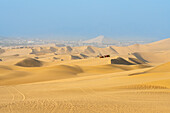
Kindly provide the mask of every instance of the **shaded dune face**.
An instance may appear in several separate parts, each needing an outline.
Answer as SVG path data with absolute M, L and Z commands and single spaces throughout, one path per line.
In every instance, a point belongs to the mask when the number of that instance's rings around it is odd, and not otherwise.
M 134 58 L 128 58 L 129 60 L 137 64 L 144 64 L 146 63 L 138 59 Z
M 91 46 L 88 46 L 85 50 L 86 53 L 95 53 L 95 52 Z
M 73 49 L 69 46 L 66 47 L 67 52 L 72 52 Z
M 84 54 L 81 53 L 80 56 L 82 56 L 84 58 L 88 58 L 88 56 Z
M 134 65 L 134 64 L 129 62 L 126 60 L 120 57 L 116 58 L 118 59 L 111 59 L 111 64 L 116 64 L 129 65 Z
M 139 53 L 136 52 L 132 54 L 138 59 L 144 62 L 149 62 L 143 58 Z
M 14 65 L 25 67 L 40 67 L 44 64 L 40 61 L 32 58 L 29 58 L 25 59 L 21 61 Z
M 117 51 L 110 46 L 109 48 L 116 54 L 119 54 Z
M 59 49 L 53 48 L 55 47 L 50 47 L 50 51 L 53 52 L 55 52 Z
M 81 59 L 79 56 L 71 55 L 71 59 Z

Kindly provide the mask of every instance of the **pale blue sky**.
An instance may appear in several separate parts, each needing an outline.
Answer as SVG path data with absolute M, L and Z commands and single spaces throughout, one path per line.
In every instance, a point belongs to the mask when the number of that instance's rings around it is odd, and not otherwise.
M 0 36 L 5 36 L 14 37 L 20 36 L 27 37 L 43 37 L 54 36 L 65 37 L 69 38 L 74 37 L 78 38 L 79 37 L 95 37 L 99 35 L 104 35 L 107 37 L 112 37 L 129 38 L 133 37 L 137 39 L 143 37 L 147 39 L 148 38 L 158 39 L 170 37 L 170 0 L 0 0 Z

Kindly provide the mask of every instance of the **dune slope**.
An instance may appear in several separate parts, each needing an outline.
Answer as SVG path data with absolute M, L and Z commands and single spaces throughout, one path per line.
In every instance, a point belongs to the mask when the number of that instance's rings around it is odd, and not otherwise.
M 77 75 L 77 77 L 75 77 L 64 79 L 59 79 L 51 81 L 39 82 L 32 82 L 28 84 L 0 86 L 0 97 L 2 98 L 0 104 L 0 112 L 29 112 L 27 113 L 33 112 L 37 113 L 42 112 L 51 112 L 55 113 L 66 112 L 79 112 L 84 113 L 103 112 L 117 112 L 123 113 L 127 112 L 134 113 L 141 113 L 141 111 L 147 113 L 151 113 L 160 112 L 167 113 L 170 111 L 169 107 L 170 101 L 169 103 L 170 95 L 169 88 L 170 72 L 154 73 L 156 72 L 152 70 L 161 70 L 170 65 L 168 62 L 167 64 L 150 69 L 151 68 L 136 68 L 133 64 L 130 70 L 128 66 L 117 65 L 113 65 L 86 67 L 69 66 L 63 65 L 50 67 L 51 70 L 46 70 L 48 75 L 52 72 L 56 70 L 60 70 L 64 71 L 65 75 L 71 76 L 73 72 L 73 76 Z M 93 73 L 93 76 L 86 76 L 78 77 L 78 73 L 79 74 L 84 73 Z M 129 76 L 127 75 L 138 72 L 148 72 L 140 75 Z M 103 69 L 103 72 L 99 74 L 94 75 L 96 68 L 96 71 Z M 112 68 L 113 72 L 103 73 L 111 70 Z M 37 68 L 43 68 L 42 66 Z M 93 69 L 90 72 L 89 69 Z M 58 73 L 57 71 L 54 73 Z

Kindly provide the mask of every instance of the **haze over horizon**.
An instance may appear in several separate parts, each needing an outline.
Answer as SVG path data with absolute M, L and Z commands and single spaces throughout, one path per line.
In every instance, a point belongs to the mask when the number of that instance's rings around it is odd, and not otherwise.
M 78 38 L 87 39 L 96 37 L 99 35 L 103 35 L 107 37 L 123 39 L 149 39 L 154 39 L 152 40 L 160 39 L 164 39 L 170 37 L 170 31 L 169 33 L 170 25 L 170 17 L 169 13 L 170 9 L 170 1 L 166 0 L 163 1 L 159 0 L 149 0 L 151 1 L 144 0 L 140 1 L 130 0 L 118 0 L 120 1 L 112 0 L 108 0 L 107 2 L 102 0 L 92 0 L 94 1 L 86 0 L 70 0 L 72 1 L 64 0 L 48 0 L 34 0 L 24 1 L 18 0 L 12 1 L 8 0 L 0 1 L 0 16 L 1 14 L 0 23 L 0 36 L 15 37 L 40 37 L 44 38 L 49 37 L 62 37 L 66 39 L 80 39 Z

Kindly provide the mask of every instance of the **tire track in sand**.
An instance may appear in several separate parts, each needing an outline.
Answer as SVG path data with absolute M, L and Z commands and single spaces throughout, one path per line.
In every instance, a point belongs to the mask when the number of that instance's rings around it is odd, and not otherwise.
M 4 89 L 6 89 L 9 95 L 10 94 L 11 95 L 11 99 L 8 105 L 7 105 L 9 108 L 10 113 L 13 113 L 12 105 L 14 105 L 16 101 L 21 101 L 24 101 L 26 97 L 25 96 L 24 94 L 15 87 L 13 86 L 5 86 Z M 22 98 L 19 98 L 19 100 L 18 99 L 18 97 L 20 97 Z
M 4 89 L 8 90 L 7 91 L 12 97 L 11 101 L 9 103 L 9 109 L 10 113 L 13 113 L 11 106 L 14 102 L 15 97 L 13 93 L 10 91 L 8 87 L 4 87 Z
M 21 102 L 22 100 L 23 102 L 26 98 L 24 94 L 15 87 L 13 86 L 10 87 L 12 88 L 22 96 Z

